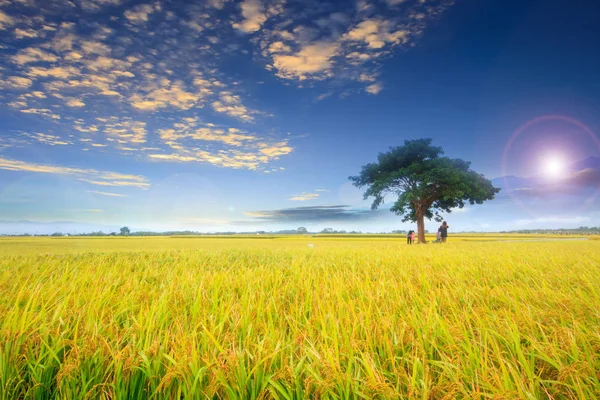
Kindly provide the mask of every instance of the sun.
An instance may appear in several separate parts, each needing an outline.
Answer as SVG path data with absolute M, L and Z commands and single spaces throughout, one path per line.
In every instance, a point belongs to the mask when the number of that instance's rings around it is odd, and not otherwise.
M 565 162 L 561 157 L 554 155 L 546 157 L 544 161 L 543 170 L 545 175 L 552 177 L 559 177 L 565 172 L 566 166 Z

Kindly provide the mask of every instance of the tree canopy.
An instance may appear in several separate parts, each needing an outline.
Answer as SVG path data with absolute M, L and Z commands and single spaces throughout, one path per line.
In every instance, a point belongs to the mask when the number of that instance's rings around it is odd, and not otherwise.
M 441 213 L 451 213 L 452 209 L 462 208 L 467 204 L 481 204 L 485 201 L 493 199 L 500 189 L 494 187 L 491 182 L 482 175 L 470 169 L 470 162 L 459 159 L 443 158 L 443 148 L 432 146 L 432 139 L 418 139 L 416 140 L 405 140 L 404 145 L 390 148 L 388 152 L 379 154 L 377 162 L 364 165 L 359 175 L 349 177 L 355 187 L 361 188 L 366 187 L 364 198 L 373 197 L 372 209 L 376 209 L 384 203 L 386 196 L 393 195 L 396 199 L 390 210 L 403 218 L 403 222 L 417 222 L 420 242 L 425 243 L 424 218 L 442 221 Z

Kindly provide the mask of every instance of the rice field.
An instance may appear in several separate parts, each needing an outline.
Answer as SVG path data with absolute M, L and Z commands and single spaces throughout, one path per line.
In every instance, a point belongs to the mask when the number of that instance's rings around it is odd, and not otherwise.
M 452 237 L 446 245 L 407 246 L 403 237 L 357 238 L 308 237 L 250 238 L 0 238 L 0 399 L 378 399 L 600 399 L 600 240 L 542 242 L 510 241 L 511 237 Z

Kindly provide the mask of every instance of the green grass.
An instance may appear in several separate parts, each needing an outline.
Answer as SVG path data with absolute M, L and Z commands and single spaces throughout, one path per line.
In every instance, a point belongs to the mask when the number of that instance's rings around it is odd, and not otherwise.
M 0 399 L 94 398 L 127 399 L 219 398 L 238 399 L 270 398 L 283 399 L 319 398 L 502 399 L 592 399 L 600 397 L 600 242 L 472 242 L 453 237 L 447 245 L 407 246 L 402 238 L 342 238 L 282 237 L 274 240 L 178 238 L 118 238 L 0 239 Z

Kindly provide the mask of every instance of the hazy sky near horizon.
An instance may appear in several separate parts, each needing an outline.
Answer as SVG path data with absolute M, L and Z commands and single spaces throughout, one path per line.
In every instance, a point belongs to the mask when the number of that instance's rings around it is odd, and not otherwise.
M 470 160 L 474 169 L 491 179 L 509 175 L 512 179 L 495 181 L 503 190 L 496 200 L 447 215 L 456 230 L 501 230 L 525 228 L 600 225 L 600 163 L 590 157 L 600 157 L 600 43 L 600 7 L 592 0 L 360 0 L 356 1 L 230 0 L 0 0 L 0 221 L 70 221 L 88 226 L 127 225 L 140 229 L 241 230 L 293 228 L 299 226 L 374 231 L 409 228 L 384 208 L 374 213 L 347 179 L 380 153 L 409 139 L 430 137 L 448 156 Z M 562 170 L 560 177 L 548 175 L 551 164 Z

